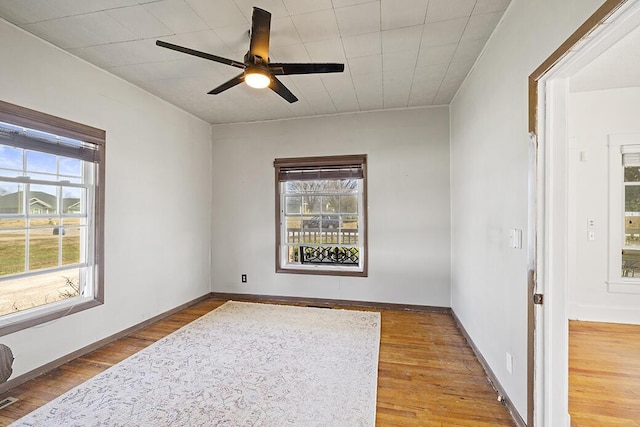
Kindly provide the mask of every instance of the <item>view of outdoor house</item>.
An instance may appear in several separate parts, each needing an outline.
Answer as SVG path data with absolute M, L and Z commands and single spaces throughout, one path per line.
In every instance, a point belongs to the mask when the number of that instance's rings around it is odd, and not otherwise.
M 61 266 L 78 264 L 80 260 L 80 244 L 83 227 L 80 226 L 82 222 L 80 218 L 62 218 L 57 213 L 57 196 L 37 191 L 31 193 L 28 200 L 29 214 L 20 219 L 22 205 L 24 207 L 24 191 L 0 195 L 0 277 L 14 277 L 0 282 L 3 290 L 0 300 L 0 315 L 14 312 L 63 299 L 77 295 L 78 273 L 77 268 L 33 276 L 19 277 L 26 272 L 44 270 Z M 80 214 L 80 199 L 71 197 L 62 198 L 63 212 L 70 214 Z M 52 215 L 45 218 L 41 215 Z M 28 221 L 30 228 L 25 227 Z
M 54 195 L 39 191 L 31 191 L 28 204 L 30 214 L 34 215 L 43 214 L 55 214 L 57 211 L 57 197 Z M 24 192 L 16 192 L 9 194 L 0 194 L 0 214 L 22 214 L 21 210 L 23 205 Z M 80 199 L 73 197 L 63 197 L 62 201 L 63 205 L 63 212 L 68 213 L 80 213 Z
M 88 221 L 86 204 L 87 194 L 83 161 L 63 156 L 0 144 L 0 288 L 0 315 L 13 313 L 77 296 L 81 293 L 81 273 L 86 256 L 84 246 L 87 240 Z

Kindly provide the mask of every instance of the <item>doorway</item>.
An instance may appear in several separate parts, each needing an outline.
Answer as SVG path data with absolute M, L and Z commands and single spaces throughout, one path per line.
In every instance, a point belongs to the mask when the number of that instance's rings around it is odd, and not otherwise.
M 533 425 L 570 426 L 568 385 L 569 365 L 568 353 L 569 345 L 568 318 L 582 316 L 577 299 L 573 299 L 584 275 L 580 268 L 590 256 L 602 260 L 598 267 L 606 272 L 605 276 L 592 274 L 588 278 L 600 277 L 599 291 L 611 294 L 609 269 L 611 262 L 608 256 L 610 241 L 609 212 L 601 213 L 608 209 L 609 201 L 599 204 L 600 209 L 581 205 L 590 197 L 578 199 L 580 186 L 587 184 L 583 181 L 577 182 L 575 172 L 588 166 L 603 168 L 599 149 L 586 148 L 571 134 L 572 106 L 576 101 L 570 90 L 577 87 L 589 68 L 611 48 L 640 26 L 640 1 L 608 1 L 546 61 L 530 76 L 530 132 L 537 138 L 536 201 L 533 224 L 536 230 L 536 245 L 530 256 L 535 262 L 535 279 L 531 284 L 531 293 L 544 294 L 544 306 L 533 306 L 529 309 L 534 314 L 530 334 L 530 345 L 535 349 L 531 368 L 534 372 L 533 399 Z M 604 190 L 606 199 L 609 191 L 607 177 Z M 608 163 L 604 160 L 604 173 L 608 175 Z M 608 158 L 606 143 L 604 159 Z M 602 301 L 602 296 L 591 296 Z M 587 186 L 587 191 L 593 191 L 593 187 Z M 581 163 L 574 162 L 577 156 Z

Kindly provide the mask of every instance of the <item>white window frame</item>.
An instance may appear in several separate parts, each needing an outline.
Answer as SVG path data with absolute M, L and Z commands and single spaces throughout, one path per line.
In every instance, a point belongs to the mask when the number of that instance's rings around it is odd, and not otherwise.
M 83 172 L 88 181 L 81 183 L 72 183 L 63 176 L 50 180 L 42 174 L 36 178 L 28 178 L 24 176 L 2 176 L 2 181 L 22 184 L 25 194 L 31 185 L 48 185 L 57 187 L 57 213 L 53 215 L 31 213 L 29 209 L 29 200 L 25 197 L 23 201 L 24 214 L 13 215 L 27 221 L 32 217 L 49 217 L 64 218 L 81 217 L 85 219 L 85 240 L 81 246 L 80 263 L 61 265 L 61 252 L 58 253 L 58 266 L 28 272 L 28 245 L 25 246 L 25 272 L 0 277 L 0 284 L 6 281 L 52 273 L 76 268 L 81 272 L 80 295 L 13 313 L 0 316 L 0 336 L 5 335 L 100 305 L 104 303 L 104 258 L 104 213 L 105 151 L 106 133 L 102 130 L 1 101 L 0 102 L 0 122 L 44 133 L 40 142 L 21 137 L 20 141 L 3 138 L 0 142 L 4 145 L 13 145 L 26 150 L 43 152 L 69 158 L 77 158 L 82 160 Z M 63 213 L 63 196 L 60 192 L 63 187 L 85 188 L 86 208 L 84 214 Z M 80 141 L 90 152 L 85 150 L 83 155 L 77 145 L 68 145 L 65 139 Z M 25 226 L 27 240 L 30 226 L 28 221 Z M 45 139 L 50 145 L 42 145 Z M 25 163 L 26 154 L 22 155 Z M 91 161 L 85 156 L 91 156 Z
M 349 155 L 345 156 L 316 157 L 284 159 L 275 159 L 274 164 L 276 171 L 275 185 L 276 189 L 276 272 L 281 273 L 315 274 L 322 275 L 353 276 L 366 277 L 368 265 L 367 240 L 367 194 L 366 155 Z M 285 198 L 288 194 L 285 190 L 286 182 L 282 182 L 279 178 L 280 168 L 295 165 L 312 170 L 317 170 L 351 164 L 359 164 L 362 170 L 362 178 L 357 179 L 358 185 L 357 192 L 349 194 L 356 194 L 358 198 L 358 244 L 335 243 L 319 245 L 309 244 L 303 246 L 342 247 L 349 248 L 353 247 L 358 248 L 358 265 L 344 265 L 329 263 L 325 264 L 289 263 L 288 258 L 289 246 L 301 246 L 300 243 L 288 243 L 285 209 L 286 207 Z M 333 213 L 317 213 L 318 216 L 333 214 Z M 325 193 L 318 192 L 318 197 Z
M 622 251 L 625 247 L 625 188 L 623 158 L 624 153 L 640 153 L 640 134 L 621 134 L 617 135 L 610 135 L 608 144 L 609 156 L 609 246 L 608 275 L 607 284 L 609 293 L 640 293 L 640 277 L 626 277 L 622 275 Z

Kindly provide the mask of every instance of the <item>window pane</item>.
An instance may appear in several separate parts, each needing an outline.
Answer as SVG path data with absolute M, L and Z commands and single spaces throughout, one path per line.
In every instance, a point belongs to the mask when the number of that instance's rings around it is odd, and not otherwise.
M 70 217 L 65 217 L 62 219 L 62 223 L 65 227 L 70 226 L 74 226 L 87 225 L 87 223 L 86 218 Z
M 359 261 L 359 248 L 350 248 L 331 246 L 324 246 L 322 247 L 301 247 L 301 254 L 298 256 L 302 258 L 301 263 L 314 264 L 327 264 L 350 265 L 358 265 Z
M 354 193 L 358 191 L 358 180 L 356 179 L 351 179 L 347 180 L 341 180 L 341 192 L 344 193 Z
M 628 213 L 635 212 L 640 213 L 640 186 L 625 186 L 625 212 Z
M 284 191 L 288 193 L 296 192 L 298 187 L 298 182 L 300 181 L 288 181 L 283 183 L 284 185 Z
M 79 269 L 74 269 L 51 273 L 41 274 L 37 276 L 20 278 L 0 282 L 0 315 L 7 314 L 47 304 L 79 295 Z
M 300 242 L 302 237 L 302 233 L 300 229 L 301 227 L 301 220 L 299 216 L 295 216 L 291 217 L 286 217 L 286 233 L 287 235 L 285 240 L 289 243 L 295 243 Z
M 622 277 L 640 277 L 640 250 L 630 250 L 626 249 L 622 251 Z
M 297 242 L 304 243 L 321 243 L 321 236 L 319 226 L 319 217 L 303 217 L 302 224 L 302 231 Z
M 349 180 L 334 180 L 318 181 L 322 183 L 321 188 L 324 192 L 331 193 L 340 193 L 344 194 L 357 192 L 358 185 L 358 181 L 354 179 Z
M 625 216 L 625 246 L 640 246 L 640 216 Z
M 331 230 L 335 229 L 337 230 L 340 226 L 340 221 L 341 223 L 340 216 L 338 215 L 328 215 L 324 214 L 326 215 L 321 215 L 321 225 L 324 230 L 328 230 L 327 229 Z
M 287 256 L 288 260 L 286 260 L 290 263 L 298 263 L 299 261 L 299 247 L 297 246 L 291 246 L 289 247 L 288 248 L 288 252 Z
M 23 166 L 23 149 L 11 147 L 6 145 L 0 144 L 0 169 L 7 169 L 22 170 Z
M 0 214 L 24 214 L 23 202 L 24 194 L 24 185 L 20 184 L 0 181 Z
M 81 259 L 80 243 L 83 240 L 81 235 L 84 231 L 84 228 L 65 227 L 60 231 L 63 235 L 62 240 L 62 261 L 63 265 L 75 264 L 85 261 Z
M 286 213 L 287 215 L 296 214 L 300 214 L 302 206 L 302 198 L 299 196 L 286 196 L 285 199 Z
M 313 185 L 311 181 L 286 181 L 285 186 L 286 192 L 293 193 L 304 193 L 310 190 Z
M 31 229 L 29 237 L 29 270 L 36 270 L 58 266 L 59 242 L 59 235 L 62 229 L 60 227 L 56 228 L 51 228 Z
M 2 276 L 24 272 L 25 266 L 25 230 L 0 230 L 0 276 Z
M 358 213 L 358 199 L 357 195 L 344 195 L 340 197 L 340 212 L 345 213 Z
M 24 229 L 27 222 L 23 219 L 7 218 L 0 218 L 0 229 L 14 229 L 16 228 L 20 229 Z
M 62 175 L 80 177 L 82 173 L 82 165 L 80 159 L 75 159 L 64 157 L 59 157 L 59 174 Z
M 56 226 L 60 225 L 60 219 L 55 217 L 51 217 L 53 218 L 34 218 L 29 220 L 29 227 L 45 227 Z
M 337 229 L 334 231 L 323 231 L 322 236 L 322 243 L 324 244 L 328 243 L 332 244 L 336 244 L 339 243 L 339 233 Z
M 342 239 L 341 243 L 346 244 L 358 244 L 359 242 L 358 223 L 358 219 L 357 215 L 342 215 L 342 224 L 341 235 Z
M 57 187 L 45 185 L 31 185 L 31 190 L 29 194 L 29 212 L 33 215 L 38 215 L 57 214 Z
M 331 196 L 322 196 L 321 200 L 321 204 L 322 212 L 327 213 L 331 213 L 339 211 L 339 195 L 333 195 Z
M 83 289 L 81 288 L 80 279 L 81 269 L 74 269 L 61 272 L 60 275 L 64 280 L 64 285 L 58 288 L 60 299 L 72 298 L 83 294 Z
M 357 230 L 358 228 L 358 216 L 356 215 L 342 215 L 342 224 L 341 224 L 343 229 L 347 229 Z
M 310 229 L 319 230 L 321 222 L 321 218 L 318 214 L 317 216 L 303 216 L 302 219 L 302 228 L 306 229 Z
M 319 191 L 323 188 L 323 181 L 318 181 L 311 180 L 307 181 L 287 181 L 285 184 L 285 191 L 289 193 L 311 193 Z
M 285 201 L 287 210 L 291 204 L 295 212 L 298 207 L 294 201 L 302 200 L 302 212 L 308 215 L 286 217 L 286 242 L 318 245 L 331 244 L 351 244 L 355 245 L 359 244 L 358 231 L 358 194 L 341 194 L 342 191 L 357 191 L 357 180 L 323 180 L 321 181 L 296 181 L 294 186 L 289 187 L 305 192 L 305 196 L 286 196 Z M 339 215 L 345 210 L 350 215 Z
M 310 195 L 312 196 L 303 196 L 303 213 L 320 213 L 321 209 L 321 196 L 316 196 Z
M 42 172 L 52 174 L 57 174 L 56 156 L 52 154 L 44 153 L 33 151 L 27 150 L 27 171 Z
M 84 205 L 83 200 L 86 200 L 85 193 L 86 190 L 81 188 L 66 187 L 62 187 L 62 204 L 63 214 L 84 214 Z
M 318 244 L 331 243 L 358 244 L 358 215 L 353 215 L 324 214 L 322 215 L 307 215 L 301 217 L 302 233 L 295 233 L 295 240 L 287 240 L 291 243 L 314 243 Z M 296 228 L 297 223 L 299 216 L 295 220 L 287 218 L 287 228 Z M 289 229 L 288 230 L 288 238 L 290 239 L 294 236 Z
M 627 182 L 640 182 L 640 167 L 636 166 L 628 166 L 624 168 L 624 181 Z

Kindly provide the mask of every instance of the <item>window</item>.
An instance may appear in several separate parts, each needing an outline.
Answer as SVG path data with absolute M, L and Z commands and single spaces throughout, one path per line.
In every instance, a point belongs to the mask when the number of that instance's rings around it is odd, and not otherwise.
M 640 134 L 609 135 L 609 255 L 607 287 L 609 292 L 618 293 L 640 293 Z
M 345 156 L 278 159 L 274 161 L 276 181 L 276 271 L 291 273 L 367 276 L 366 215 L 366 155 L 349 155 Z
M 104 165 L 105 132 L 97 129 L 6 103 L 0 101 L 0 336 L 101 304 L 103 299 L 102 280 L 103 273 L 102 249 L 103 245 Z
M 640 147 L 634 146 L 622 146 L 623 181 L 624 215 L 624 242 L 621 253 L 621 276 L 626 278 L 631 277 L 640 277 Z

